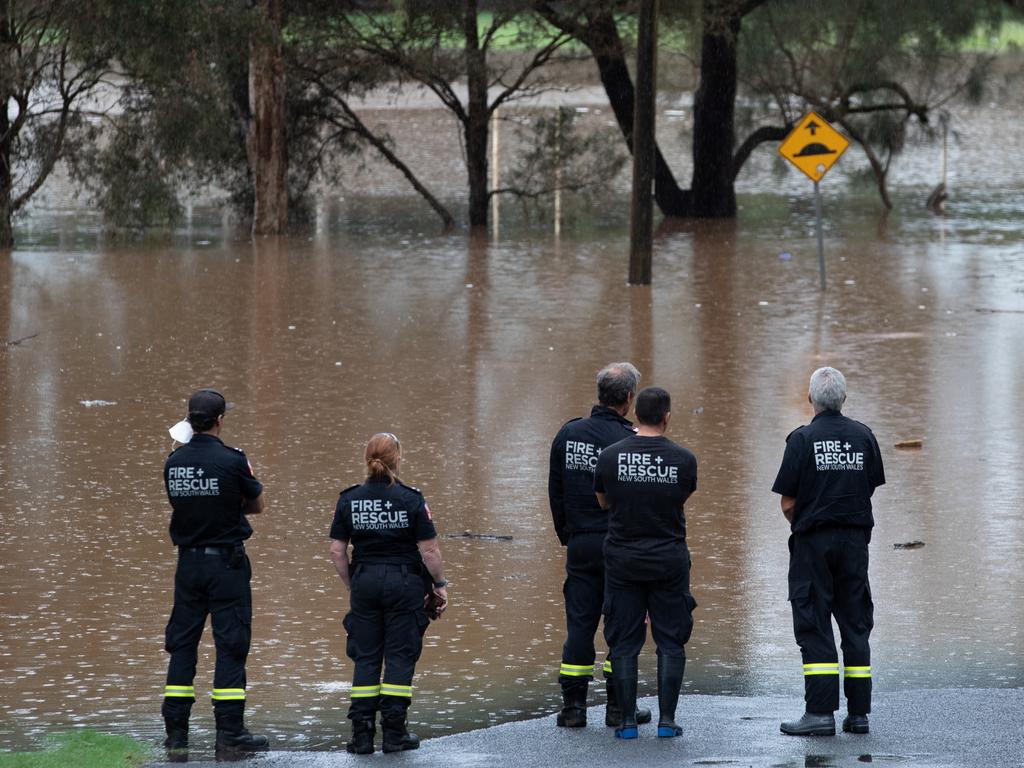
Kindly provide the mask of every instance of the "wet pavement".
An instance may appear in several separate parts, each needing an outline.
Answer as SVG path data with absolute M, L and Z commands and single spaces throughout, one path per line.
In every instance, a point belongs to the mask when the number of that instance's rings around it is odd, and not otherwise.
M 778 721 L 799 714 L 802 701 L 780 697 L 685 696 L 677 712 L 685 733 L 681 739 L 657 739 L 653 725 L 642 726 L 639 741 L 619 742 L 603 724 L 603 707 L 590 708 L 588 728 L 572 731 L 556 728 L 553 716 L 428 740 L 416 751 L 386 756 L 378 751 L 372 757 L 348 755 L 341 746 L 330 752 L 273 752 L 244 761 L 254 768 L 313 768 L 386 764 L 494 768 L 498 766 L 561 766 L 565 768 L 640 765 L 649 768 L 684 766 L 749 766 L 753 768 L 847 768 L 869 764 L 918 768 L 1016 768 L 1024 764 L 1024 697 L 1020 690 L 990 689 L 941 689 L 878 694 L 874 701 L 870 735 L 839 734 L 835 737 L 788 737 L 778 732 Z M 656 698 L 642 702 L 656 711 Z M 189 762 L 194 766 L 211 766 L 223 763 Z

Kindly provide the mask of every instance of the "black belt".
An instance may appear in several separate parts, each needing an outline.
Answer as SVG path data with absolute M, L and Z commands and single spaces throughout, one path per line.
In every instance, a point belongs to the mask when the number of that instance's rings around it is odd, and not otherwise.
M 188 553 L 219 556 L 220 555 L 228 555 L 235 551 L 236 547 L 232 546 L 221 547 L 213 546 L 207 546 L 205 547 L 179 547 L 179 553 L 183 554 Z M 241 548 L 239 544 L 237 548 Z
M 358 571 L 373 570 L 379 572 L 383 572 L 389 569 L 398 569 L 404 574 L 410 574 L 421 575 L 423 571 L 422 566 L 418 564 L 384 563 L 356 563 L 353 568 L 353 572 Z

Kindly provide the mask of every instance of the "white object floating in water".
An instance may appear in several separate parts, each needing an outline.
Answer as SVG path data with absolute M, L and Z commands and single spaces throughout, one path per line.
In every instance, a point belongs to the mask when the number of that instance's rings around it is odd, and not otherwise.
M 96 407 L 113 406 L 117 404 L 116 401 L 109 401 L 99 399 L 95 400 L 83 400 L 79 403 L 88 408 L 91 407 Z
M 291 330 L 296 330 L 296 326 L 294 325 L 289 325 L 288 328 L 288 330 L 293 331 Z
M 854 285 L 856 284 L 856 280 L 852 279 L 846 279 L 848 280 L 844 280 L 844 284 L 847 285 Z
M 762 300 L 758 302 L 759 307 L 760 306 L 769 306 L 769 302 L 767 301 Z
M 187 420 L 182 420 L 171 427 L 168 431 L 173 440 L 183 444 L 187 443 L 193 438 L 193 430 L 190 424 Z

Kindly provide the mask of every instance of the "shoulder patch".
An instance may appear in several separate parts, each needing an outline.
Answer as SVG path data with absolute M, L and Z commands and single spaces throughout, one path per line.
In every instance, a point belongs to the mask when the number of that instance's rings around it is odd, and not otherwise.
M 396 483 L 400 486 L 416 493 L 422 496 L 422 493 L 419 488 L 409 485 L 405 483 L 400 480 L 396 480 Z

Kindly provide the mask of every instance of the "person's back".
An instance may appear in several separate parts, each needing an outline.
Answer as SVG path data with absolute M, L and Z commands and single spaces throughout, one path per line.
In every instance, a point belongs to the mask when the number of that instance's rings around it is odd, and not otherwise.
M 696 488 L 696 459 L 691 452 L 663 436 L 641 436 L 633 435 L 611 446 L 603 453 L 600 464 L 604 490 L 610 504 L 605 552 L 607 567 L 615 569 L 618 577 L 633 581 L 656 580 L 682 567 L 687 561 L 684 503 Z

